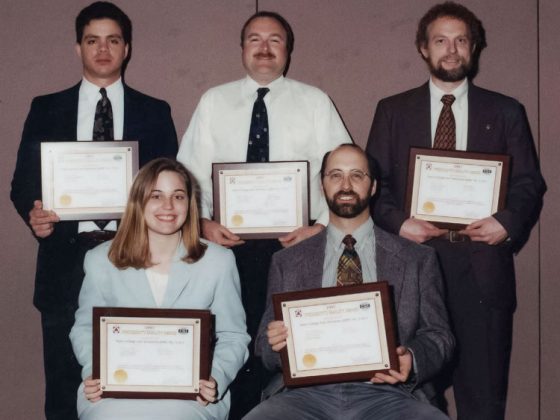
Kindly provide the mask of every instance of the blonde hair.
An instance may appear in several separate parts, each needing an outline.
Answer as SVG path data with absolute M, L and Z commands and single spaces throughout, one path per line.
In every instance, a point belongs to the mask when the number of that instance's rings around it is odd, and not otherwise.
M 182 233 L 182 239 L 188 254 L 182 260 L 188 263 L 194 263 L 203 257 L 207 246 L 200 241 L 200 231 L 198 201 L 194 190 L 195 184 L 193 176 L 181 163 L 169 158 L 159 158 L 149 162 L 138 172 L 131 188 L 122 220 L 115 237 L 111 245 L 108 256 L 111 262 L 118 268 L 123 269 L 131 267 L 138 269 L 151 267 L 151 258 L 149 248 L 148 230 L 144 216 L 144 209 L 150 197 L 151 191 L 157 181 L 159 175 L 165 171 L 173 172 L 179 175 L 184 181 L 189 206 L 186 219 L 181 229 Z

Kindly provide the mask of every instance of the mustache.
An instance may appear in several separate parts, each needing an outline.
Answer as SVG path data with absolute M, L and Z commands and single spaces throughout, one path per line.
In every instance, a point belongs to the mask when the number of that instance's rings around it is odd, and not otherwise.
M 254 55 L 255 58 L 260 58 L 269 59 L 276 58 L 276 56 L 270 52 L 259 52 L 255 54 Z
M 345 196 L 349 196 L 349 195 L 357 199 L 358 200 L 360 199 L 359 195 L 352 190 L 348 190 L 350 191 L 340 191 L 335 194 L 333 198 L 335 200 L 339 198 L 344 195 Z

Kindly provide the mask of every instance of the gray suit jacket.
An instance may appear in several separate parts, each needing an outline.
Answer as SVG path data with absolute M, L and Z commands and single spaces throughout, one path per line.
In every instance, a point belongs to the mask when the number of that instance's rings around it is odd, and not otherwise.
M 392 289 L 398 328 L 398 343 L 411 349 L 414 354 L 415 363 L 417 371 L 408 389 L 412 389 L 434 376 L 451 357 L 454 345 L 454 339 L 449 328 L 447 313 L 444 303 L 442 281 L 434 251 L 428 247 L 415 244 L 407 240 L 388 233 L 375 227 L 377 277 L 379 281 L 383 280 L 388 281 Z M 292 247 L 276 253 L 273 257 L 270 270 L 266 311 L 261 322 L 256 342 L 256 353 L 261 357 L 266 367 L 271 370 L 278 370 L 281 365 L 279 354 L 273 351 L 268 343 L 266 332 L 268 325 L 274 318 L 271 295 L 276 293 L 310 289 L 322 287 L 323 266 L 326 242 L 326 229 L 324 231 Z

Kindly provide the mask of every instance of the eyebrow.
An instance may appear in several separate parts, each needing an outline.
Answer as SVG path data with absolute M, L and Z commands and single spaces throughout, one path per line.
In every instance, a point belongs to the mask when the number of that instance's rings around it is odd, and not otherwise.
M 101 38 L 102 36 L 91 34 L 85 34 L 83 37 L 83 39 L 88 39 L 95 38 L 93 39 Z M 114 38 L 123 39 L 123 37 L 121 35 L 117 34 L 111 34 L 106 36 L 108 38 Z
M 252 33 L 248 33 L 245 38 L 249 38 L 252 36 L 262 36 L 262 34 L 258 32 L 250 32 Z M 270 35 L 269 33 L 269 37 L 279 37 L 283 39 L 286 38 L 280 33 L 271 33 Z

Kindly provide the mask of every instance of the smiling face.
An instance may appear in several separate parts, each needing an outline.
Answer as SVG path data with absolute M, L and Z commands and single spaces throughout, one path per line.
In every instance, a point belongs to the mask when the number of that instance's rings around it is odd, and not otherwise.
M 336 218 L 351 219 L 355 218 L 362 222 L 369 217 L 369 202 L 375 191 L 375 184 L 371 179 L 368 172 L 368 162 L 363 152 L 352 147 L 343 146 L 331 152 L 326 163 L 324 175 L 322 182 L 324 194 L 331 214 L 331 220 L 336 224 Z
M 81 59 L 83 64 L 83 73 L 86 79 L 100 87 L 104 87 L 108 86 L 117 80 L 121 75 L 121 71 L 124 61 L 128 55 L 129 47 L 125 44 L 120 26 L 113 19 L 99 19 L 91 20 L 89 24 L 84 27 L 83 35 L 80 43 L 76 45 L 76 52 Z
M 446 17 L 441 17 L 432 22 L 428 27 L 427 34 L 427 42 L 421 49 L 422 54 L 429 67 L 434 83 L 440 87 L 444 84 L 451 84 L 451 87 L 457 87 L 468 75 L 472 66 L 472 54 L 473 48 L 467 26 L 463 21 L 454 18 Z
M 287 64 L 288 54 L 286 40 L 286 32 L 280 23 L 275 19 L 267 17 L 254 18 L 245 29 L 242 48 L 242 62 L 250 77 L 261 85 L 266 85 L 273 81 L 282 75 Z
M 163 236 L 178 235 L 180 230 L 185 222 L 187 217 L 189 201 L 187 197 L 186 185 L 183 178 L 175 172 L 169 171 L 163 171 L 159 175 L 155 184 L 152 188 L 147 202 L 144 208 L 144 217 L 148 231 L 148 236 L 151 240 L 157 236 Z

